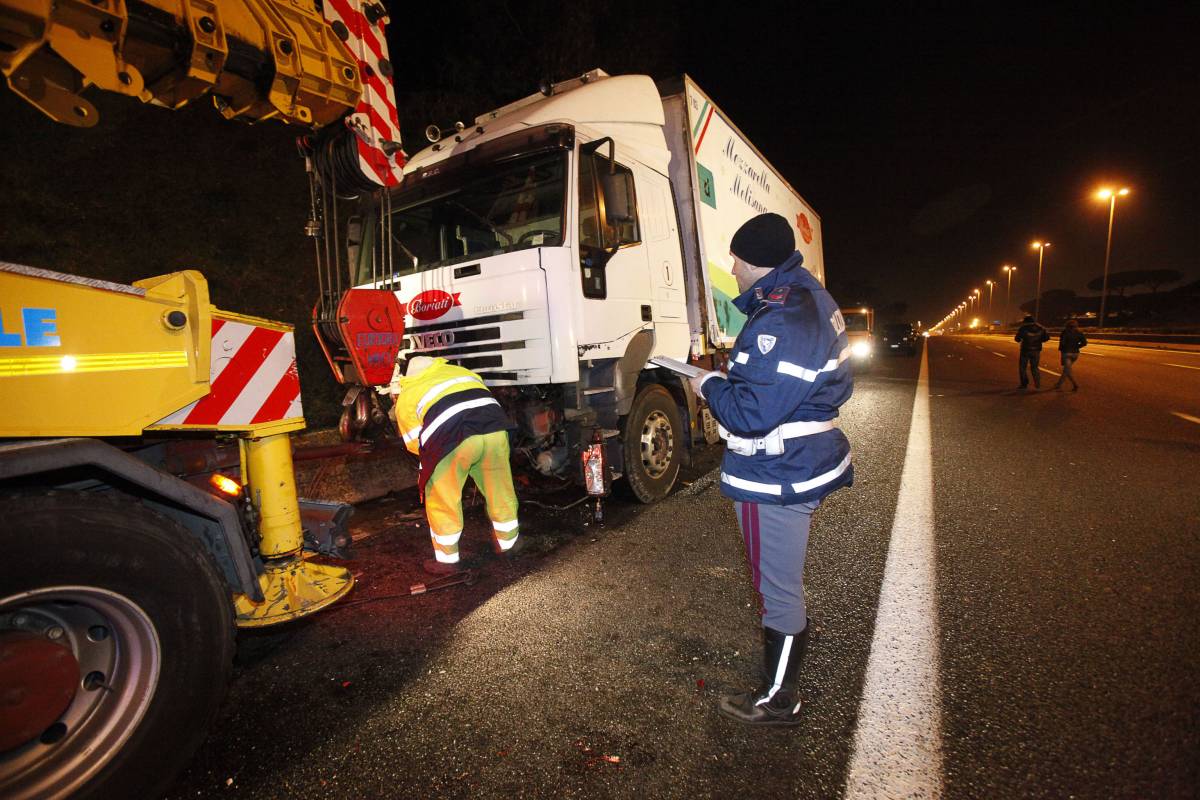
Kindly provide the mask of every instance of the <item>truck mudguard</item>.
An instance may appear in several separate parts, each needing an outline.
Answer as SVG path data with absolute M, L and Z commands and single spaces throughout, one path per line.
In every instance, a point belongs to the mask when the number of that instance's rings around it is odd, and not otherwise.
M 0 483 L 80 466 L 90 466 L 142 488 L 150 494 L 153 501 L 170 504 L 159 509 L 178 518 L 178 506 L 194 519 L 179 519 L 215 559 L 232 591 L 245 594 L 257 601 L 262 600 L 253 557 L 248 548 L 239 516 L 234 506 L 103 441 L 86 438 L 61 439 L 12 442 L 0 446 Z M 208 524 L 197 526 L 197 517 Z

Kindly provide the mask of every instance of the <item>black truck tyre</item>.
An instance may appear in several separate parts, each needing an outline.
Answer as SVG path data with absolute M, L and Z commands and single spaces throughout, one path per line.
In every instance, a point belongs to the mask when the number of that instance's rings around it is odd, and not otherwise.
M 666 497 L 675 483 L 681 462 L 684 431 L 680 411 L 671 394 L 662 385 L 650 384 L 640 389 L 625 420 L 623 443 L 625 475 L 629 486 L 638 500 L 644 503 L 653 503 Z
M 0 577 L 0 643 L 29 642 L 30 631 L 71 649 L 71 655 L 59 654 L 80 673 L 73 700 L 53 724 L 16 748 L 0 752 L 0 797 L 157 798 L 202 742 L 224 697 L 232 665 L 235 629 L 230 591 L 208 553 L 189 531 L 130 497 L 116 493 L 51 492 L 0 498 L 5 520 L 0 540 L 7 565 Z

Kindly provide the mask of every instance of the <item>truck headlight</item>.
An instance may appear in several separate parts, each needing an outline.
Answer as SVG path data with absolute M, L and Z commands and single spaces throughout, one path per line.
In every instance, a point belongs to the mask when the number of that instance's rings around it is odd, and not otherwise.
M 851 347 L 851 355 L 856 358 L 865 358 L 870 356 L 872 349 L 870 344 L 862 341 L 854 343 Z

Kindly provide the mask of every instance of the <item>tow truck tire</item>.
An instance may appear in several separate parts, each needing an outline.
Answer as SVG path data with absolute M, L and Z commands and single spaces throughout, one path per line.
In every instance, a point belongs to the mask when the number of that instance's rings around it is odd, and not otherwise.
M 204 739 L 224 697 L 232 665 L 235 629 L 230 591 L 209 554 L 188 530 L 130 497 L 116 493 L 53 492 L 0 498 L 5 518 L 0 543 L 7 566 L 0 578 L 0 636 L 21 637 L 32 626 L 44 625 L 41 634 L 70 647 L 81 672 L 74 699 L 50 729 L 13 750 L 0 753 L 0 797 L 158 798 Z
M 680 468 L 684 433 L 680 411 L 673 398 L 665 388 L 656 384 L 649 384 L 640 389 L 625 420 L 623 443 L 625 474 L 629 487 L 641 503 L 653 503 L 665 498 L 673 487 Z

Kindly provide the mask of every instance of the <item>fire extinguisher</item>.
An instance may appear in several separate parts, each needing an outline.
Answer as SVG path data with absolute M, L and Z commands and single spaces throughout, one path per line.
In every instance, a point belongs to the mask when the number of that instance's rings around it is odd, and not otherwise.
M 604 442 L 599 428 L 594 428 L 591 443 L 582 451 L 582 462 L 585 484 L 587 493 L 595 498 L 594 513 L 594 520 L 598 523 L 603 523 L 602 497 L 608 495 L 611 487 L 604 448 Z

